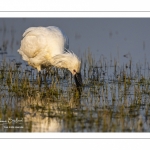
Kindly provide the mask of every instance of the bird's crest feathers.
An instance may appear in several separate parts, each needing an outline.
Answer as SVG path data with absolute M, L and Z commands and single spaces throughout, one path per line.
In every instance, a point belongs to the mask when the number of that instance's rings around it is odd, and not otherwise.
M 60 54 L 53 57 L 51 62 L 52 64 L 53 65 L 60 68 L 66 68 L 72 72 L 73 74 L 73 70 L 76 70 L 76 72 L 80 72 L 81 62 L 79 58 L 72 52 L 68 50 L 67 50 L 62 54 Z

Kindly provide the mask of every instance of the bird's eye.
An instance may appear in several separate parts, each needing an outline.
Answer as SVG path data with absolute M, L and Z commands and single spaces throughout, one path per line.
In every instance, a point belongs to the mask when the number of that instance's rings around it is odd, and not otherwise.
M 76 70 L 72 70 L 75 72 L 76 74 Z

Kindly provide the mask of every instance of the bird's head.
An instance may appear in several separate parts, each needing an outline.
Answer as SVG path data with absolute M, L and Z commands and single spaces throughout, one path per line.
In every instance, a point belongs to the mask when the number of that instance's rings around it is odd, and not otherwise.
M 68 66 L 68 70 L 73 74 L 75 82 L 77 87 L 81 87 L 82 85 L 81 69 L 81 62 L 75 54 L 74 53 L 74 57 L 73 55 L 71 60 L 73 61 L 70 62 L 70 66 Z
M 54 56 L 51 62 L 52 64 L 53 65 L 60 68 L 66 68 L 71 72 L 74 77 L 75 81 L 77 87 L 81 87 L 82 85 L 82 79 L 80 71 L 81 71 L 81 62 L 79 58 L 73 53 L 69 51 L 65 52 L 65 53 Z

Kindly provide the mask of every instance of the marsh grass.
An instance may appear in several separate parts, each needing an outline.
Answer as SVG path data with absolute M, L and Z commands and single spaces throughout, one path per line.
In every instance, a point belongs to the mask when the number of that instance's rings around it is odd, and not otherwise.
M 148 64 L 143 66 L 141 63 L 133 64 L 131 58 L 128 63 L 121 65 L 116 59 L 109 61 L 102 54 L 99 61 L 95 62 L 91 54 L 89 52 L 86 56 L 85 60 L 82 60 L 82 71 L 83 85 L 81 94 L 76 87 L 72 75 L 66 69 L 48 68 L 44 70 L 41 75 L 42 77 L 42 84 L 39 88 L 38 77 L 37 71 L 27 65 L 24 68 L 23 64 L 15 61 L 16 60 L 10 61 L 3 60 L 0 64 L 0 131 L 3 132 L 67 132 L 146 132 L 150 131 L 150 114 L 149 110 L 150 104 L 150 77 Z M 6 121 L 5 124 L 1 121 Z

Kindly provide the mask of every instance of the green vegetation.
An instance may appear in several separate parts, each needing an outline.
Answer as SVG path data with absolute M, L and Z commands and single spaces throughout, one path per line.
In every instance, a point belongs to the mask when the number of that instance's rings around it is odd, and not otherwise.
M 121 66 L 116 59 L 109 61 L 102 56 L 98 62 L 96 63 L 89 52 L 86 56 L 85 60 L 82 60 L 82 70 L 83 86 L 81 94 L 76 87 L 73 78 L 69 71 L 64 69 L 48 68 L 42 72 L 42 84 L 40 87 L 39 84 L 38 75 L 36 71 L 28 66 L 25 67 L 20 63 L 13 61 L 8 62 L 4 60 L 0 63 L 0 132 L 46 132 L 50 131 L 67 132 L 142 132 L 149 132 L 150 130 L 149 123 L 150 125 L 150 76 L 148 63 L 144 67 L 140 64 L 132 64 L 132 60 Z M 5 124 L 1 121 L 7 121 Z

